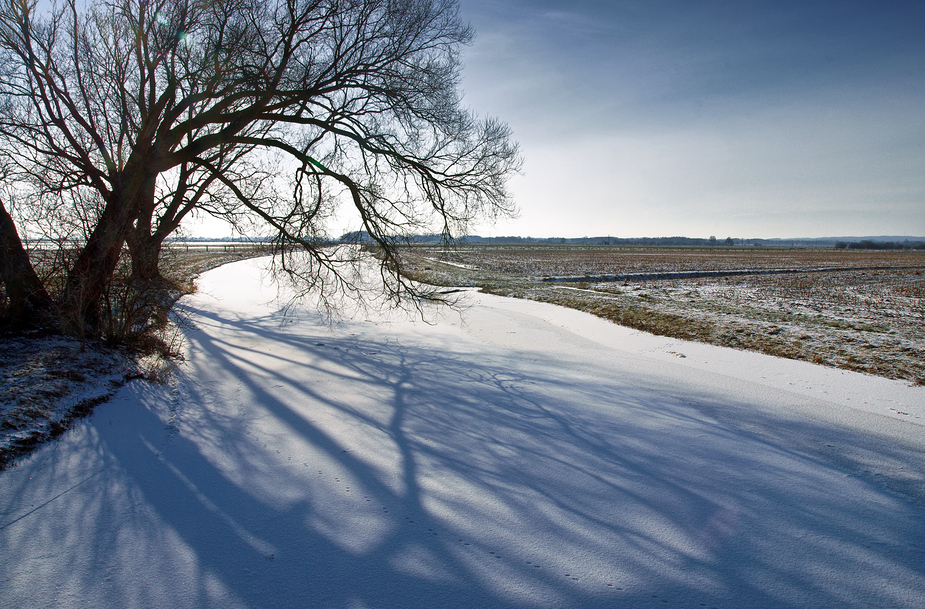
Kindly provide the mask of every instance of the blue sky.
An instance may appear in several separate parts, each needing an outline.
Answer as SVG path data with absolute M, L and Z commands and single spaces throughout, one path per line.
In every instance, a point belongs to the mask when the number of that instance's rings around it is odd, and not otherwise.
M 464 103 L 481 114 L 497 116 L 510 124 L 526 158 L 523 173 L 511 182 L 521 213 L 519 219 L 475 227 L 480 234 L 550 236 L 616 235 L 623 236 L 813 237 L 818 236 L 925 235 L 925 2 L 637 1 L 461 0 L 462 17 L 476 28 L 476 42 L 464 53 Z

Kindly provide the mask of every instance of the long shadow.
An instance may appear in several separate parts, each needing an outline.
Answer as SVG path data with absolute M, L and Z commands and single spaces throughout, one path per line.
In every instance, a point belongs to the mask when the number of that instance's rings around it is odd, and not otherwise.
M 716 395 L 690 395 L 680 387 L 624 377 L 613 367 L 554 353 L 519 353 L 464 343 L 454 333 L 424 332 L 413 340 L 355 321 L 326 332 L 310 317 L 284 328 L 277 317 L 229 319 L 207 310 L 191 310 L 190 359 L 170 404 L 161 404 L 168 392 L 133 385 L 122 404 L 133 411 L 131 426 L 111 428 L 103 415 L 90 420 L 99 466 L 119 470 L 122 482 L 99 495 L 101 486 L 89 483 L 68 492 L 68 510 L 86 506 L 82 521 L 95 563 L 87 572 L 111 570 L 128 530 L 106 530 L 105 521 L 125 522 L 125 509 L 138 510 L 129 530 L 155 530 L 142 544 L 146 557 L 119 556 L 128 563 L 149 562 L 160 574 L 130 590 L 127 580 L 95 594 L 109 606 L 271 607 L 667 607 L 914 607 L 925 594 L 925 509 L 858 473 L 858 464 L 830 459 L 811 445 L 832 430 L 798 419 L 784 419 Z M 7 528 L 35 526 L 34 517 L 19 515 Z M 858 436 L 839 435 L 839 441 L 868 441 Z M 767 430 L 785 430 L 788 442 Z
M 209 332 L 193 337 L 212 365 L 243 380 L 253 400 L 351 477 L 386 512 L 389 531 L 348 564 L 337 561 L 337 546 L 327 545 L 324 582 L 340 581 L 345 587 L 335 597 L 343 607 L 356 600 L 371 606 L 512 606 L 544 602 L 562 606 L 605 606 L 640 594 L 630 582 L 646 581 L 645 598 L 673 593 L 690 598 L 703 585 L 723 590 L 720 600 L 740 599 L 754 606 L 797 606 L 808 600 L 843 603 L 848 590 L 856 598 L 871 598 L 872 579 L 894 580 L 896 573 L 921 573 L 921 544 L 908 544 L 909 528 L 896 535 L 863 530 L 872 508 L 847 505 L 820 492 L 839 474 L 816 459 L 745 434 L 753 454 L 742 455 L 742 434 L 663 394 L 650 392 L 585 369 L 581 379 L 572 380 L 567 363 L 554 359 L 525 368 L 503 352 L 476 365 L 447 344 L 412 346 L 338 337 L 319 338 L 269 330 L 266 319 L 255 323 L 235 322 L 231 326 L 290 346 L 296 355 L 293 369 L 277 354 L 264 363 L 216 340 Z M 388 472 L 359 456 L 364 448 L 306 419 L 303 403 L 314 409 L 325 408 L 387 437 Z M 391 412 L 372 418 L 360 407 L 331 398 L 289 375 L 332 375 L 362 386 Z M 792 531 L 804 541 L 775 548 L 758 548 L 777 531 Z M 834 583 L 826 588 L 806 573 L 823 557 Z M 296 401 L 275 399 L 265 388 L 276 381 L 296 390 Z M 389 568 L 406 554 L 427 565 L 416 578 L 413 565 Z M 850 539 L 851 550 L 833 553 L 825 546 Z M 890 551 L 874 559 L 868 550 L 879 545 Z M 905 582 L 921 591 L 922 581 L 913 575 Z M 784 555 L 798 547 L 804 559 Z M 309 530 L 308 545 L 314 547 L 317 535 Z M 496 529 L 493 535 L 480 534 L 481 527 Z M 298 515 L 309 507 L 305 504 L 293 508 Z M 546 540 L 537 545 L 531 533 Z

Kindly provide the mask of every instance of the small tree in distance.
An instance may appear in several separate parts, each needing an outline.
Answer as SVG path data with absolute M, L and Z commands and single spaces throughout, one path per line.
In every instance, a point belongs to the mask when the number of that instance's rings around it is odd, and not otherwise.
M 341 289 L 351 287 L 331 251 L 318 245 L 326 238 L 325 220 L 345 202 L 382 253 L 382 275 L 399 279 L 386 285 L 394 298 L 415 289 L 400 279 L 396 244 L 402 235 L 435 228 L 448 237 L 461 233 L 473 219 L 514 213 L 506 188 L 507 177 L 519 167 L 519 155 L 505 124 L 479 119 L 461 107 L 458 88 L 460 50 L 473 33 L 459 20 L 457 0 L 86 0 L 68 0 L 41 11 L 35 0 L 0 0 L 0 167 L 16 196 L 0 203 L 0 240 L 3 248 L 2 278 L 14 323 L 60 324 L 70 333 L 99 334 L 101 300 L 127 243 L 135 282 L 157 283 L 161 244 L 195 211 L 219 216 L 238 226 L 255 225 L 272 236 L 283 268 L 309 283 L 333 276 Z M 18 225 L 31 221 L 79 228 L 76 251 L 57 290 L 22 282 L 35 275 L 23 250 Z M 295 247 L 305 253 L 296 264 L 285 256 Z

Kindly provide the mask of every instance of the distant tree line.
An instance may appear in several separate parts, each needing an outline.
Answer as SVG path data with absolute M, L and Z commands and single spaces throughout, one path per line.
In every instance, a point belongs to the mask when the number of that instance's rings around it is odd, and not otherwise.
M 604 237 L 587 237 L 573 238 L 555 237 L 507 236 L 487 237 L 475 235 L 467 235 L 454 240 L 456 244 L 479 245 L 487 245 L 491 244 L 504 245 L 528 244 L 547 245 L 584 245 L 649 246 L 730 246 L 743 241 L 730 238 L 722 241 L 712 239 L 681 237 L 628 238 Z M 446 241 L 445 236 L 438 234 L 428 234 L 426 235 L 416 235 L 406 239 L 409 243 L 426 244 L 436 244 Z M 361 231 L 348 233 L 341 237 L 342 242 L 364 242 L 369 238 Z
M 906 241 L 901 243 L 889 241 L 881 242 L 870 240 L 862 240 L 857 242 L 850 242 L 840 241 L 836 242 L 835 247 L 837 249 L 874 250 L 925 250 L 925 242 L 912 242 Z
M 452 242 L 462 245 L 589 245 L 687 247 L 812 247 L 846 249 L 897 250 L 925 250 L 925 240 L 881 241 L 869 239 L 856 241 L 834 238 L 781 239 L 747 239 L 727 237 L 721 241 L 715 237 L 705 238 L 695 238 L 679 236 L 659 237 L 622 238 L 606 236 L 567 238 L 563 237 L 499 236 L 490 237 L 475 235 L 465 235 Z M 446 236 L 441 234 L 421 234 L 401 238 L 403 242 L 414 244 L 439 244 L 447 241 Z M 361 243 L 373 240 L 365 231 L 355 231 L 342 235 L 340 242 Z
M 745 239 L 728 237 L 720 240 L 713 236 L 706 238 L 695 238 L 679 236 L 663 237 L 620 238 L 609 236 L 566 238 L 562 237 L 500 236 L 488 237 L 476 235 L 466 235 L 453 241 L 461 245 L 594 245 L 629 246 L 696 247 L 729 247 L 734 246 L 757 247 L 814 247 L 846 249 L 893 250 L 925 250 L 925 241 L 920 240 L 888 241 L 881 241 L 866 239 L 855 241 L 833 238 L 797 239 Z M 438 244 L 446 241 L 445 236 L 440 234 L 422 234 L 403 238 L 405 242 L 416 244 Z M 340 242 L 361 243 L 373 240 L 363 231 L 354 231 L 340 237 Z

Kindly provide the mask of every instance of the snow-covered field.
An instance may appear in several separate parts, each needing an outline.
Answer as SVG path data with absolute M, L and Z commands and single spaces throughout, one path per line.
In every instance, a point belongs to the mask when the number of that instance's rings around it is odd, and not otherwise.
M 70 432 L 0 475 L 0 607 L 315 607 L 321 608 L 542 607 L 922 607 L 925 582 L 925 387 L 795 361 L 639 333 L 574 310 L 471 292 L 462 293 L 458 309 L 427 309 L 425 322 L 400 312 L 357 311 L 348 319 L 328 326 L 309 306 L 286 307 L 256 260 L 227 265 L 202 276 L 198 293 L 181 301 L 188 318 L 186 360 L 169 386 L 133 381 Z
M 410 272 L 420 281 L 440 285 L 481 287 L 492 293 L 552 303 L 592 313 L 625 326 L 661 335 L 801 360 L 925 385 L 925 251 L 862 251 L 815 248 L 648 248 L 644 247 L 503 245 L 447 248 L 416 246 L 405 253 Z

